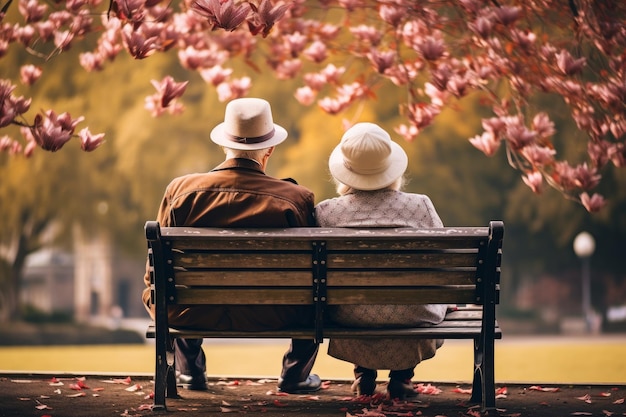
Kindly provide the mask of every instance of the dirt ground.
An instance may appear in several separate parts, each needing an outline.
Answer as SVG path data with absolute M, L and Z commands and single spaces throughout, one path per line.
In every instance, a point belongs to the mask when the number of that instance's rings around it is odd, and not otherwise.
M 217 416 L 225 413 L 272 416 L 318 416 L 408 417 L 417 416 L 444 417 L 478 416 L 478 409 L 467 403 L 470 386 L 436 382 L 415 384 L 421 395 L 410 402 L 393 403 L 384 398 L 385 387 L 383 381 L 378 384 L 378 394 L 365 398 L 354 398 L 348 381 L 325 381 L 323 389 L 313 395 L 298 395 L 280 394 L 276 392 L 276 380 L 210 379 L 208 392 L 180 390 L 180 399 L 167 399 L 168 412 L 155 413 L 151 410 L 153 382 L 149 376 L 128 377 L 60 375 L 0 375 L 0 417 L 50 416 L 55 417 L 146 416 L 150 415 Z M 499 415 L 503 417 L 626 416 L 626 385 L 614 386 L 581 386 L 561 385 L 539 386 L 510 384 L 506 386 L 499 385 L 497 404 Z

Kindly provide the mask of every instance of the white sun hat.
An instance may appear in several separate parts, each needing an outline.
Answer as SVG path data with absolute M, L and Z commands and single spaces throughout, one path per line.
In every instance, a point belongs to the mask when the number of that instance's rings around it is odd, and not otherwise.
M 360 190 L 376 190 L 384 188 L 390 185 L 404 174 L 408 165 L 408 158 L 401 146 L 391 140 L 390 135 L 375 123 L 357 123 L 345 132 L 339 145 L 334 149 L 329 158 L 329 168 L 332 176 L 340 182 L 352 188 Z

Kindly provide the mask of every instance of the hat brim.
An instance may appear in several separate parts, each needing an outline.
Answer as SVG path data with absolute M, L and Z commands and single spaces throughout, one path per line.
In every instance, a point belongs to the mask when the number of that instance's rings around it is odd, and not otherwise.
M 277 145 L 283 142 L 288 136 L 286 129 L 274 123 L 274 135 L 270 138 L 262 142 L 254 143 L 242 143 L 230 140 L 228 135 L 225 132 L 225 124 L 223 121 L 213 129 L 210 134 L 210 137 L 213 142 L 221 146 L 232 149 L 247 150 L 257 150 L 269 148 Z
M 338 181 L 354 189 L 368 191 L 382 189 L 392 184 L 403 175 L 408 166 L 408 159 L 407 155 L 400 145 L 392 141 L 391 144 L 390 165 L 385 171 L 374 174 L 359 174 L 352 171 L 347 168 L 344 163 L 344 158 L 341 149 L 341 144 L 335 147 L 329 158 L 329 169 L 332 176 Z

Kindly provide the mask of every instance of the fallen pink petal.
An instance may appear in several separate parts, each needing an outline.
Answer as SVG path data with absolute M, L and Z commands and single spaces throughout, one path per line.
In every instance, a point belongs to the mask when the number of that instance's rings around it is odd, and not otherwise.
M 472 389 L 469 389 L 457 387 L 453 389 L 452 392 L 463 394 L 470 394 L 472 393 Z
M 559 392 L 560 390 L 560 388 L 556 387 L 543 387 L 534 385 L 528 388 L 530 390 L 546 392 Z

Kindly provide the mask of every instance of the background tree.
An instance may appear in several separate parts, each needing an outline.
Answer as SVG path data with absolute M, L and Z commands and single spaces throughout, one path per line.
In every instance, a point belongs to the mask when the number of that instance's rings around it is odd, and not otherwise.
M 569 95 L 539 89 L 540 72 L 549 68 L 537 67 L 534 75 L 521 66 L 524 58 L 513 28 L 535 34 L 534 52 L 553 40 L 560 47 L 589 58 L 582 71 L 549 79 L 562 86 L 585 85 L 590 91 L 622 91 L 613 82 L 623 80 L 623 64 L 588 46 L 589 33 L 578 40 L 581 50 L 574 49 L 571 22 L 577 21 L 568 5 L 550 2 L 509 2 L 501 8 L 522 15 L 507 25 L 498 20 L 493 2 L 421 2 L 416 9 L 414 2 L 333 1 L 256 2 L 233 31 L 226 31 L 191 8 L 191 3 L 137 3 L 131 14 L 117 1 L 106 19 L 107 3 L 87 2 L 47 4 L 42 19 L 24 18 L 39 2 L 6 2 L 0 34 L 7 42 L 0 69 L 0 78 L 11 84 L 11 94 L 3 94 L 2 127 L 4 153 L 0 153 L 0 212 L 12 213 L 0 219 L 1 288 L 4 299 L 15 300 L 8 285 L 12 260 L 13 237 L 25 234 L 29 237 L 24 256 L 44 242 L 17 213 L 34 213 L 46 223 L 40 230 L 60 230 L 59 239 L 67 238 L 75 224 L 95 239 L 103 229 L 140 260 L 146 255 L 142 232 L 144 220 L 153 218 L 166 184 L 176 175 L 208 170 L 224 159 L 222 154 L 208 139 L 209 130 L 223 118 L 224 101 L 243 95 L 266 97 L 272 104 L 276 120 L 290 131 L 290 141 L 277 149 L 269 170 L 272 175 L 294 178 L 315 191 L 317 201 L 336 195 L 327 170 L 327 157 L 346 127 L 357 121 L 377 121 L 401 141 L 410 158 L 408 190 L 430 195 L 446 225 L 481 225 L 496 217 L 507 223 L 506 305 L 514 305 L 511 289 L 544 273 L 576 280 L 577 263 L 570 242 L 582 228 L 593 233 L 599 246 L 594 261 L 597 282 L 618 296 L 625 280 L 620 249 L 626 246 L 626 172 L 619 167 L 621 136 L 613 133 L 623 119 L 623 108 L 614 102 L 596 116 L 613 111 L 614 125 L 599 143 L 574 121 Z M 563 195 L 577 199 L 580 186 L 565 192 L 530 180 L 527 172 L 508 169 L 528 156 L 549 156 L 543 173 L 553 179 L 557 165 L 550 149 L 558 150 L 559 159 L 571 162 L 570 174 L 595 181 L 600 171 L 588 153 L 604 141 L 614 150 L 601 169 L 603 177 L 593 188 L 600 194 L 611 196 L 601 212 L 590 215 Z M 59 108 L 75 117 L 83 115 L 91 130 L 107 135 L 89 143 L 98 151 L 81 155 L 81 140 L 68 141 L 61 152 L 41 152 L 31 132 L 43 129 L 54 144 L 57 133 L 67 139 L 67 125 L 56 126 L 42 109 Z M 46 33 L 71 25 L 52 11 L 66 7 L 72 16 L 94 13 L 102 17 L 64 48 L 44 42 Z M 406 28 L 437 20 L 418 35 L 426 39 L 440 29 L 445 54 L 429 61 L 416 43 L 411 53 L 397 36 Z M 499 126 L 507 133 L 537 138 L 538 126 L 526 123 L 542 112 L 549 115 L 552 136 L 516 149 L 510 136 L 493 141 L 467 140 Z M 483 80 L 485 86 L 471 84 L 463 94 L 454 94 L 464 64 L 468 76 L 485 55 L 513 66 Z M 491 42 L 506 42 L 500 54 L 470 43 L 482 39 L 468 25 L 483 22 L 480 16 L 492 23 Z M 264 7 L 274 6 L 277 14 L 283 5 L 290 6 L 267 34 L 254 34 Z M 94 57 L 84 51 L 108 52 L 116 59 L 99 62 L 99 71 L 88 72 L 76 65 Z M 394 65 L 381 72 L 363 48 L 388 52 Z M 28 65 L 42 66 L 43 72 L 32 85 L 14 83 Z M 132 33 L 147 35 L 149 28 L 160 28 L 143 49 L 133 48 Z M 599 11 L 612 6 L 612 17 L 601 24 L 606 29 L 623 16 L 623 5 L 605 2 Z M 520 118 L 492 113 L 496 98 L 515 109 Z M 29 110 L 12 119 L 11 113 L 24 95 L 33 98 Z M 249 2 L 224 2 L 213 13 L 221 16 Z M 473 142 L 494 145 L 492 158 L 484 158 Z M 405 15 L 393 25 L 382 17 L 398 7 Z M 614 52 L 621 50 L 622 28 L 609 37 Z M 589 69 L 612 64 L 604 82 Z M 322 41 L 329 56 L 318 63 L 312 58 L 320 45 Z M 414 116 L 431 111 L 433 115 L 410 127 Z M 398 67 L 408 71 L 406 82 L 398 84 Z M 135 60 L 140 50 L 153 52 L 149 59 Z M 369 32 L 383 36 L 372 46 Z M 29 27 L 39 29 L 24 44 Z M 31 127 L 24 140 L 20 124 Z M 70 137 L 75 137 L 84 122 L 79 122 Z M 574 1 L 578 11 L 589 3 Z M 598 298 L 597 305 L 616 303 Z M 38 113 L 41 126 L 33 126 Z M 42 128 L 47 119 L 50 132 Z
M 19 0 L 16 7 L 8 0 L 2 8 L 2 49 L 14 44 L 48 59 L 67 52 L 80 38 L 100 34 L 92 50 L 80 54 L 79 63 L 89 71 L 100 70 L 124 49 L 137 60 L 176 49 L 182 67 L 199 73 L 208 83 L 214 85 L 221 101 L 245 95 L 250 89 L 250 77 L 234 77 L 233 60 L 243 62 L 260 71 L 271 71 L 280 81 L 301 76 L 301 86 L 294 93 L 303 105 L 317 104 L 328 113 L 339 114 L 358 102 L 375 99 L 381 89 L 397 88 L 407 95 L 398 105 L 405 122 L 396 126 L 396 131 L 411 140 L 444 110 L 475 90 L 481 92 L 483 105 L 493 113 L 483 119 L 483 130 L 469 139 L 474 146 L 490 156 L 503 144 L 510 165 L 523 173 L 523 181 L 535 192 L 540 192 L 545 181 L 565 196 L 582 203 L 589 212 L 597 211 L 606 204 L 601 194 L 589 194 L 601 181 L 601 171 L 608 163 L 622 168 L 626 159 L 624 143 L 626 90 L 624 57 L 626 4 L 618 0 L 510 1 L 505 4 L 483 0 L 442 1 L 372 0 L 276 1 L 191 0 L 167 3 L 141 0 L 112 0 L 106 5 L 97 0 L 79 0 L 47 5 L 34 0 Z M 13 124 L 26 125 L 24 144 L 6 135 L 0 147 L 11 152 L 32 152 L 35 144 L 52 151 L 60 149 L 72 136 L 83 119 L 50 110 L 37 114 L 31 123 L 25 117 L 31 101 L 15 94 L 15 86 L 9 77 L 0 83 L 3 113 L 0 128 Z M 587 144 L 587 160 L 569 161 L 558 153 L 552 139 L 555 132 L 551 109 L 537 107 L 534 98 L 542 93 L 560 97 L 577 129 L 584 133 Z M 168 76 L 154 83 L 157 93 L 146 101 L 154 115 L 183 110 L 178 100 L 188 85 Z M 102 141 L 102 136 L 83 129 L 78 133 L 84 150 L 94 150 Z M 27 64 L 20 69 L 20 79 L 30 85 L 41 75 L 41 67 Z

